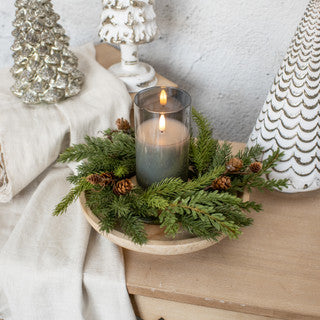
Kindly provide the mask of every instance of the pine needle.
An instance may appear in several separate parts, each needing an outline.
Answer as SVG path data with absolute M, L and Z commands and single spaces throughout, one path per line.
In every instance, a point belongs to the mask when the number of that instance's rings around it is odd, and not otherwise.
M 106 130 L 104 138 L 86 137 L 84 144 L 74 145 L 66 150 L 59 158 L 60 162 L 81 161 L 77 168 L 77 174 L 70 175 L 67 180 L 75 185 L 54 209 L 53 215 L 61 215 L 80 196 L 81 192 L 86 192 L 87 205 L 100 220 L 100 229 L 106 232 L 110 232 L 115 228 L 120 226 L 123 232 L 139 245 L 147 242 L 147 237 L 142 219 L 157 219 L 168 237 L 175 237 L 182 227 L 196 236 L 208 239 L 216 240 L 223 233 L 233 240 L 241 234 L 241 228 L 252 224 L 252 218 L 247 217 L 245 213 L 252 211 L 258 212 L 262 210 L 261 204 L 251 201 L 244 201 L 237 195 L 245 190 L 251 191 L 254 187 L 260 190 L 280 190 L 287 186 L 288 180 L 265 179 L 282 155 L 279 150 L 272 153 L 267 159 L 262 162 L 262 169 L 256 173 L 251 172 L 249 167 L 252 162 L 262 158 L 263 151 L 260 146 L 242 150 L 233 156 L 231 144 L 226 142 L 220 143 L 212 136 L 213 128 L 207 119 L 193 108 L 192 117 L 198 129 L 198 137 L 192 137 L 190 144 L 190 163 L 191 169 L 188 182 L 176 177 L 167 178 L 155 183 L 145 190 L 137 186 L 129 194 L 116 196 L 111 185 L 103 186 L 95 186 L 86 181 L 87 176 L 97 173 L 112 172 L 116 181 L 135 175 L 135 139 L 133 131 Z M 231 188 L 226 191 L 208 191 L 213 181 L 224 175 L 229 175 L 231 182 Z M 243 165 L 240 171 L 230 174 L 226 168 L 225 164 L 231 157 L 235 157 L 242 160 Z

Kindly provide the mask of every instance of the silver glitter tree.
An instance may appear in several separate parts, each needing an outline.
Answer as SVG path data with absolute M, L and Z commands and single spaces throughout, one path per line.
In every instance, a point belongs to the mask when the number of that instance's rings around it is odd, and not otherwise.
M 27 104 L 36 104 L 41 102 L 54 103 L 77 94 L 80 92 L 84 77 L 83 73 L 77 69 L 78 63 L 77 57 L 68 49 L 69 43 L 69 38 L 65 35 L 65 31 L 61 25 L 56 22 L 61 18 L 54 11 L 50 0 L 16 0 L 15 4 L 16 8 L 16 17 L 13 23 L 14 28 L 12 35 L 16 38 L 11 48 L 13 52 L 14 64 L 11 71 L 16 83 L 11 87 L 11 91 L 20 98 Z

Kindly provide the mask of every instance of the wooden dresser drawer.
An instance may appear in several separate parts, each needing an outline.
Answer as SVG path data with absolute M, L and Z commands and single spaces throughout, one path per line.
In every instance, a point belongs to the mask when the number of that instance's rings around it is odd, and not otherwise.
M 131 295 L 131 300 L 137 316 L 144 320 L 157 320 L 161 318 L 165 320 L 264 320 L 277 319 L 268 317 L 253 315 L 218 309 L 207 307 L 199 306 L 154 298 L 137 295 Z

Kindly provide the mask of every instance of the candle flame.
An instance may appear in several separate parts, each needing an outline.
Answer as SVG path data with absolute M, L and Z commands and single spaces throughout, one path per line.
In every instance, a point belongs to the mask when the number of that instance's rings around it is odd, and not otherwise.
M 162 88 L 160 95 L 160 103 L 163 107 L 164 106 L 167 104 L 167 94 L 165 90 L 163 89 Z
M 159 121 L 159 129 L 161 132 L 165 131 L 166 126 L 165 117 L 164 115 L 161 115 Z

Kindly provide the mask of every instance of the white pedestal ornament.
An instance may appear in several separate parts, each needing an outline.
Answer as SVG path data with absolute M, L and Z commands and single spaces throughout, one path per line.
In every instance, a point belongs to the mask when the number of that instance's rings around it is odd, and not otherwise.
M 145 63 L 139 62 L 138 53 L 138 45 L 152 41 L 157 35 L 156 16 L 153 7 L 153 0 L 103 0 L 103 11 L 101 17 L 100 37 L 108 43 L 120 45 L 121 53 L 121 62 L 110 67 L 109 70 L 125 83 L 130 92 L 136 92 L 149 87 L 156 85 L 157 81 L 154 68 Z
M 290 193 L 309 191 L 320 188 L 320 108 L 319 99 L 320 63 L 320 0 L 311 0 L 300 23 L 271 89 L 255 125 L 248 142 L 249 147 L 259 143 L 265 150 L 263 158 L 267 158 L 273 150 L 279 149 L 284 152 L 284 156 L 272 171 L 267 178 L 281 179 L 286 178 L 290 180 L 290 186 L 282 191 Z

